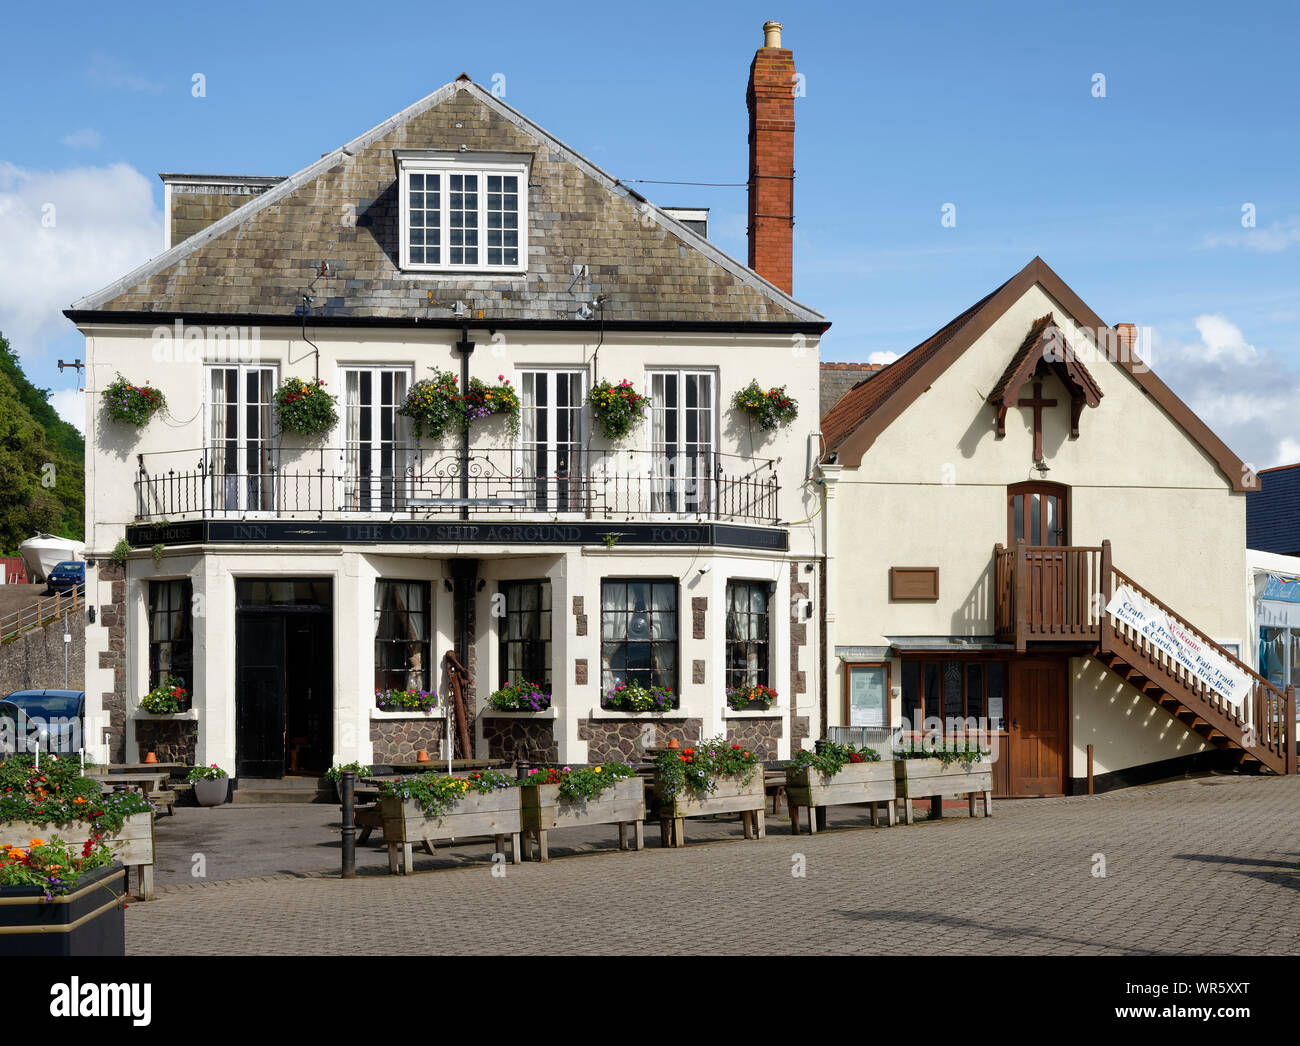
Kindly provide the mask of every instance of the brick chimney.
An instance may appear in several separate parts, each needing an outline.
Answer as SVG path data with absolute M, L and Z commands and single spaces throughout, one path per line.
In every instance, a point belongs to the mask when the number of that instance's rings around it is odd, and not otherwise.
M 1134 360 L 1137 343 L 1137 326 L 1133 323 L 1117 323 L 1114 328 L 1116 332 L 1116 351 L 1118 352 L 1120 361 L 1130 361 Z
M 769 21 L 763 26 L 765 41 L 751 64 L 748 93 L 750 165 L 749 182 L 749 267 L 785 292 L 792 293 L 793 158 L 795 71 L 792 51 L 781 47 L 781 22 Z

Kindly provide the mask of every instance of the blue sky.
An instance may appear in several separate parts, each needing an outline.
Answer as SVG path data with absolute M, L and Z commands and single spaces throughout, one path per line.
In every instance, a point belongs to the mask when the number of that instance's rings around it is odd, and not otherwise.
M 81 338 L 58 311 L 161 249 L 161 171 L 288 175 L 465 71 L 484 85 L 503 74 L 507 101 L 618 177 L 744 183 L 747 173 L 745 83 L 765 18 L 781 19 L 807 92 L 797 101 L 795 295 L 832 319 L 822 358 L 849 360 L 905 351 L 1039 254 L 1107 321 L 1149 326 L 1154 367 L 1243 457 L 1260 467 L 1300 459 L 1300 83 L 1294 53 L 1300 18 L 1293 4 L 928 4 L 732 3 L 546 7 L 501 0 L 493 5 L 224 3 L 217 15 L 206 5 L 67 4 L 52 26 L 47 7 L 18 6 L 5 14 L 10 47 L 0 74 L 0 323 L 38 382 L 60 391 L 60 409 L 76 404 L 73 381 L 53 361 L 83 354 Z M 645 184 L 644 193 L 658 203 L 710 206 L 714 241 L 743 260 L 745 189 Z M 56 202 L 56 225 L 41 229 L 42 205 Z M 955 204 L 956 227 L 941 226 L 942 207 Z M 206 97 L 192 96 L 193 74 L 205 76 Z M 1246 204 L 1254 206 L 1255 226 L 1242 227 Z M 1097 73 L 1105 76 L 1105 97 L 1094 96 Z

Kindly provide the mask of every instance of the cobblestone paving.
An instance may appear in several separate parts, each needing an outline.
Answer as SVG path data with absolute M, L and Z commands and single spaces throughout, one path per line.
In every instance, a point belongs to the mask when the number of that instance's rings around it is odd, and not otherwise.
M 688 821 L 688 837 L 702 840 L 679 850 L 659 850 L 655 830 L 644 853 L 575 853 L 609 843 L 605 835 L 561 845 L 567 834 L 554 832 L 551 863 L 507 866 L 504 877 L 493 877 L 487 847 L 468 847 L 453 866 L 400 878 L 379 874 L 383 851 L 369 847 L 360 854 L 361 877 L 349 882 L 330 877 L 324 868 L 285 875 L 196 884 L 165 875 L 156 901 L 131 905 L 127 913 L 127 951 L 138 954 L 452 954 L 497 953 L 1113 954 L 1300 953 L 1300 778 L 1214 777 L 1088 797 L 997 803 L 991 821 L 947 812 L 943 820 L 908 827 L 834 830 L 862 815 L 832 809 L 830 832 L 792 838 L 787 824 L 771 817 L 766 841 L 742 841 L 734 823 Z M 335 869 L 338 849 L 322 838 L 324 864 Z M 416 868 L 447 864 L 441 847 L 437 859 L 423 857 Z M 1093 877 L 1098 854 L 1105 858 L 1105 878 Z M 799 854 L 806 863 L 806 878 L 792 875 Z M 275 845 L 276 837 L 263 832 L 261 846 Z

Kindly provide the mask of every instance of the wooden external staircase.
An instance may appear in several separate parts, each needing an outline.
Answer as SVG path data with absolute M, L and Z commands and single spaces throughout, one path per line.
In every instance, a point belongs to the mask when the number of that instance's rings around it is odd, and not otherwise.
M 1235 753 L 1244 768 L 1265 769 L 1281 774 L 1297 773 L 1295 687 L 1281 691 L 1111 563 L 1111 547 L 1108 540 L 1099 547 L 1064 546 L 1040 547 L 1018 542 L 1014 548 L 996 546 L 994 557 L 995 632 L 999 641 L 1014 642 L 1018 651 L 1067 644 L 1078 645 L 1215 747 Z M 1104 612 L 1114 592 L 1123 584 L 1167 614 L 1172 624 L 1237 668 L 1250 682 L 1250 691 L 1240 704 L 1233 703 L 1140 633 Z

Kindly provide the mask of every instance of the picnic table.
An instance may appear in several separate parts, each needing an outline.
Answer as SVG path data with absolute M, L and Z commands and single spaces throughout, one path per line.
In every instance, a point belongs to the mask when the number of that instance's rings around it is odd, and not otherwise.
M 160 806 L 166 806 L 169 814 L 173 813 L 173 807 L 176 800 L 176 793 L 165 786 L 170 774 L 170 767 L 145 771 L 96 770 L 87 772 L 86 777 L 99 783 L 104 793 L 108 794 L 124 786 L 129 790 L 139 790 L 151 801 Z M 159 764 L 150 764 L 155 767 Z M 175 764 L 181 766 L 186 764 Z

